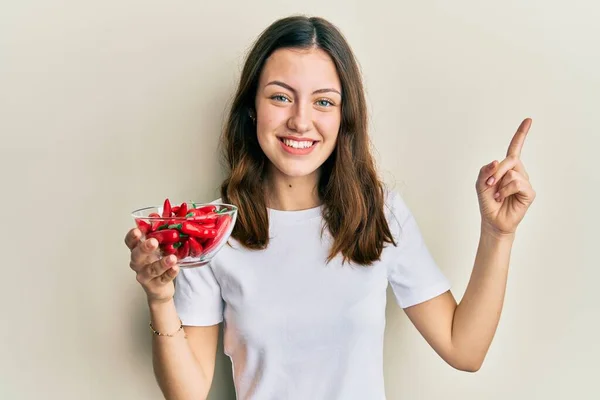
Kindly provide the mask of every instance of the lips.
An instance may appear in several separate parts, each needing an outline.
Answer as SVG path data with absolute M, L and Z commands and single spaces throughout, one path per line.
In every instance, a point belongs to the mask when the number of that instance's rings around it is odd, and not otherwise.
M 318 140 L 316 139 L 300 137 L 290 136 L 282 136 L 277 138 L 281 141 L 285 139 L 290 140 L 292 140 L 300 142 L 309 141 L 314 142 L 318 142 Z
M 299 155 L 306 155 L 312 152 L 318 143 L 318 141 L 314 141 L 308 138 L 302 138 L 302 140 L 297 140 L 297 138 L 291 139 L 288 137 L 280 137 L 279 140 L 281 144 L 283 150 L 290 154 Z M 303 148 L 297 148 L 289 146 L 285 144 L 284 139 L 300 141 L 301 142 L 312 142 L 311 146 Z

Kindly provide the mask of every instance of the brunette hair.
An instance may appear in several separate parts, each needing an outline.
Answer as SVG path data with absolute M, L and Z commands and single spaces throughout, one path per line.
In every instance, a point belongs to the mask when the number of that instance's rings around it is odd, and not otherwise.
M 270 55 L 276 50 L 282 48 L 318 48 L 327 52 L 335 64 L 342 86 L 341 123 L 336 146 L 330 157 L 323 163 L 318 184 L 318 193 L 323 204 L 323 220 L 334 241 L 326 262 L 330 261 L 339 253 L 343 255 L 342 265 L 346 260 L 361 265 L 370 265 L 380 258 L 385 242 L 396 244 L 391 233 L 384 214 L 385 189 L 377 174 L 371 151 L 367 128 L 367 112 L 361 74 L 353 52 L 339 29 L 322 17 L 290 16 L 274 22 L 261 33 L 247 55 L 237 90 L 232 102 L 222 135 L 223 156 L 228 173 L 220 188 L 222 201 L 236 205 L 238 209 L 238 219 L 231 236 L 245 247 L 251 249 L 265 249 L 269 242 L 269 223 L 263 184 L 266 176 L 268 160 L 258 143 L 256 128 L 251 116 L 262 68 Z

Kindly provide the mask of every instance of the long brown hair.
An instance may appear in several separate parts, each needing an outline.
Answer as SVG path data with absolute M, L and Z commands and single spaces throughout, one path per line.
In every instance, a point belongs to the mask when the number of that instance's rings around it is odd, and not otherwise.
M 249 113 L 253 110 L 260 74 L 265 62 L 274 51 L 280 48 L 320 48 L 329 54 L 335 64 L 342 86 L 343 97 L 341 123 L 335 149 L 321 167 L 318 192 L 323 205 L 323 216 L 325 224 L 334 240 L 326 262 L 330 261 L 340 252 L 343 256 L 343 263 L 348 260 L 360 265 L 370 265 L 380 258 L 385 242 L 396 244 L 392 236 L 384 214 L 385 189 L 377 174 L 371 153 L 367 127 L 367 112 L 361 74 L 353 53 L 341 32 L 327 20 L 318 17 L 292 16 L 277 20 L 261 33 L 246 58 L 237 90 L 222 135 L 223 152 L 228 174 L 221 186 L 222 201 L 237 205 L 239 209 L 237 222 L 231 235 L 248 249 L 265 249 L 269 242 L 269 225 L 264 188 L 268 160 L 259 145 L 255 126 Z

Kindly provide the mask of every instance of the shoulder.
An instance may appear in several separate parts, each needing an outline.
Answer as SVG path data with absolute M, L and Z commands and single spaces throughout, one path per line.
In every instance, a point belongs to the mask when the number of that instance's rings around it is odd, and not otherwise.
M 411 215 L 409 207 L 398 190 L 385 186 L 384 189 L 384 214 L 392 231 L 397 231 L 407 220 Z

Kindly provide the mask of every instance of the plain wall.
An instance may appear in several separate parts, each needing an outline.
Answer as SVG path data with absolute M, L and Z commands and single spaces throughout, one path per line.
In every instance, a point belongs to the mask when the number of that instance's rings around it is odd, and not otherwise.
M 0 111 L 2 194 L 2 283 L 0 293 L 0 399 L 161 399 L 151 367 L 151 340 L 145 296 L 128 265 L 129 255 L 122 238 L 133 225 L 129 212 L 138 207 L 161 203 L 164 198 L 204 201 L 216 199 L 223 174 L 216 149 L 220 130 L 245 54 L 255 37 L 277 18 L 298 13 L 327 17 L 344 31 L 362 66 L 368 98 L 375 155 L 383 178 L 399 190 L 414 213 L 433 256 L 452 282 L 455 298 L 461 299 L 468 282 L 478 244 L 480 217 L 474 183 L 481 167 L 495 159 L 501 161 L 520 122 L 527 117 L 534 119 L 521 156 L 538 196 L 518 229 L 512 253 L 506 301 L 497 333 L 482 369 L 473 375 L 451 369 L 432 351 L 388 293 L 385 363 L 386 392 L 389 399 L 599 399 L 600 318 L 598 245 L 600 241 L 598 160 L 600 107 L 600 4 L 591 1 L 549 2 L 337 1 L 167 2 L 145 1 L 22 1 L 2 2 L 0 13 Z M 220 346 L 211 399 L 234 399 L 230 365 Z

